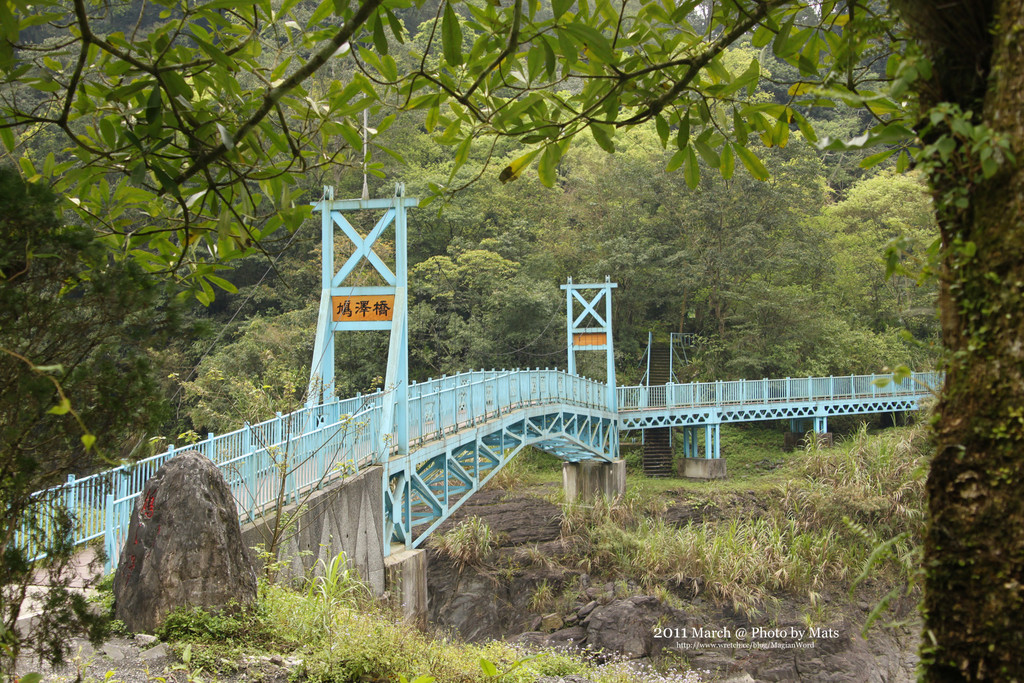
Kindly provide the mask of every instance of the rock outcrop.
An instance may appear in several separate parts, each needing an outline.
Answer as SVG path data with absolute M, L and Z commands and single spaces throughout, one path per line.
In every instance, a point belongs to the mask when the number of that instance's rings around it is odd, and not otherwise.
M 232 605 L 245 606 L 255 601 L 257 586 L 252 561 L 242 541 L 235 501 L 221 473 L 206 457 L 194 450 L 178 454 L 166 463 L 147 482 L 133 509 L 127 539 L 121 553 L 114 584 L 115 614 L 131 631 L 148 632 L 157 628 L 169 612 L 179 607 L 194 606 L 217 611 Z

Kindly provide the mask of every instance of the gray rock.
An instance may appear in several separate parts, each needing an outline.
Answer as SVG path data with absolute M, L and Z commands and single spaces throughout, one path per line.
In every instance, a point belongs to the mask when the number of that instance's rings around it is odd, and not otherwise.
M 548 636 L 547 641 L 547 645 L 553 647 L 572 647 L 581 643 L 587 636 L 587 632 L 585 628 L 581 626 L 574 626 L 558 630 Z
M 529 631 L 518 635 L 511 639 L 510 642 L 526 645 L 532 647 L 542 647 L 547 645 L 548 637 L 549 634 L 538 631 Z
M 583 620 L 587 627 L 589 647 L 598 650 L 618 652 L 628 658 L 637 658 L 654 654 L 655 644 L 652 631 L 656 623 L 671 611 L 652 596 L 635 596 L 630 598 L 615 600 L 604 606 L 597 607 Z M 661 643 L 657 643 L 660 650 Z
M 154 644 L 158 640 L 156 636 L 151 635 L 147 634 L 139 633 L 134 635 L 134 639 L 135 643 L 141 647 L 148 646 Z
M 195 450 L 178 454 L 162 466 L 147 482 L 133 509 L 127 539 L 121 553 L 114 584 L 116 615 L 132 631 L 153 631 L 168 613 L 178 607 L 196 606 L 217 611 L 231 604 L 248 605 L 256 599 L 256 577 L 250 557 L 242 541 L 235 504 L 231 492 L 219 470 L 206 458 Z
M 598 603 L 596 600 L 592 600 L 582 607 L 577 613 L 578 617 L 582 619 L 587 617 L 598 605 Z
M 543 616 L 540 629 L 544 631 L 555 631 L 561 629 L 564 623 L 560 615 L 553 613 Z
M 161 643 L 156 646 L 142 652 L 139 656 L 142 660 L 149 662 L 162 658 L 168 657 L 170 653 L 169 649 L 166 643 Z
M 107 643 L 102 647 L 102 651 L 105 656 L 114 661 L 119 661 L 124 659 L 126 655 L 120 647 L 111 643 Z

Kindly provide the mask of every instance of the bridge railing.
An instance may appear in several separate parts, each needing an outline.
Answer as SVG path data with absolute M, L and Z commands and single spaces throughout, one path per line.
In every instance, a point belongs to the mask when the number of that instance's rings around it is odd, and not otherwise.
M 695 408 L 750 404 L 764 404 L 788 402 L 821 402 L 868 399 L 880 397 L 918 395 L 937 390 L 943 381 L 943 373 L 921 372 L 894 382 L 891 375 L 860 375 L 752 380 L 718 381 L 714 382 L 618 387 L 618 406 L 620 411 L 640 410 L 660 408 Z
M 111 568 L 117 566 L 116 554 L 126 535 L 133 503 L 148 480 L 176 451 L 198 450 L 220 468 L 237 502 L 240 518 L 244 523 L 281 500 L 297 502 L 302 494 L 343 473 L 350 473 L 380 459 L 380 423 L 385 390 L 371 394 L 307 407 L 220 435 L 212 435 L 195 443 L 169 447 L 166 452 L 82 478 L 69 477 L 68 483 L 34 494 L 42 501 L 39 514 L 53 518 L 59 508 L 71 510 L 77 517 L 72 539 L 76 545 L 103 538 Z M 411 443 L 424 443 L 526 405 L 559 402 L 593 408 L 602 408 L 607 394 L 603 384 L 556 370 L 474 371 L 410 385 L 409 419 Z M 35 558 L 42 557 L 46 529 L 57 528 L 54 520 L 43 522 L 44 532 L 35 534 L 24 528 L 16 533 L 16 542 Z
M 66 483 L 34 494 L 41 502 L 42 515 L 52 514 L 46 511 L 64 507 L 74 512 L 77 518 L 72 538 L 76 545 L 104 537 L 109 551 L 122 525 L 126 531 L 131 501 L 142 492 L 145 482 L 175 453 L 184 450 L 196 450 L 202 453 L 224 472 L 236 496 L 242 516 L 254 513 L 271 495 L 257 480 L 267 474 L 286 453 L 293 463 L 308 460 L 339 446 L 335 432 L 348 440 L 346 453 L 349 460 L 359 462 L 373 456 L 376 443 L 350 414 L 364 415 L 367 422 L 378 421 L 382 393 L 332 401 L 319 406 L 308 407 L 221 435 L 212 435 L 196 443 L 170 447 L 166 451 L 130 464 L 118 466 L 83 478 L 69 477 Z M 16 544 L 29 550 L 30 558 L 42 556 L 41 538 L 26 528 L 16 532 Z
M 607 390 L 604 383 L 573 375 L 561 370 L 531 370 L 467 373 L 448 378 L 444 382 L 433 380 L 434 384 L 414 397 L 410 390 L 409 411 L 409 436 L 411 444 L 419 444 L 440 438 L 449 433 L 470 427 L 516 409 L 532 405 L 558 403 L 596 409 L 606 408 Z

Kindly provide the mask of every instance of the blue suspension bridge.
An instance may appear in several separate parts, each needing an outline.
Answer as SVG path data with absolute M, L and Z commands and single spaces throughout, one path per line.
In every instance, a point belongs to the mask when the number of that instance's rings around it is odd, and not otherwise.
M 812 423 L 815 432 L 826 433 L 829 416 L 913 411 L 942 384 L 941 373 L 918 373 L 896 380 L 887 374 L 616 386 L 612 329 L 612 282 L 562 285 L 566 295 L 568 369 L 477 370 L 417 383 L 408 381 L 407 210 L 418 205 L 399 188 L 392 199 L 334 200 L 331 187 L 314 206 L 322 218 L 322 290 L 307 405 L 293 412 L 219 435 L 127 465 L 78 479 L 37 494 L 51 504 L 67 507 L 76 517 L 74 542 L 83 544 L 103 539 L 108 572 L 114 569 L 128 529 L 131 511 L 146 482 L 178 450 L 198 450 L 220 468 L 235 497 L 241 523 L 251 522 L 282 503 L 299 503 L 305 495 L 371 466 L 382 466 L 384 554 L 415 547 L 527 446 L 544 450 L 569 463 L 618 461 L 620 432 L 680 428 L 684 458 L 719 462 L 721 424 L 789 418 L 797 432 L 803 423 Z M 344 399 L 334 397 L 335 333 L 379 329 L 391 333 L 384 388 L 373 394 Z M 576 352 L 604 351 L 608 378 L 602 383 L 576 374 Z M 344 216 L 356 211 L 384 212 L 364 238 Z M 389 267 L 372 247 L 391 225 L 394 229 L 394 268 Z M 378 274 L 384 285 L 371 287 L 349 285 L 357 268 L 366 263 Z M 352 253 L 339 269 L 334 266 L 334 238 L 339 229 L 350 242 Z M 41 556 L 26 533 L 21 542 Z

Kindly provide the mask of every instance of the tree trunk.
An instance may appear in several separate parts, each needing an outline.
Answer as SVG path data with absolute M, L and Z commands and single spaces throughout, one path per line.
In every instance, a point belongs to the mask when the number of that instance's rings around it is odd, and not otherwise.
M 938 406 L 936 454 L 928 478 L 929 519 L 924 548 L 925 592 L 925 630 L 921 652 L 925 681 L 1024 681 L 1024 328 L 1024 170 L 1007 160 L 993 178 L 982 177 L 977 151 L 959 142 L 952 159 L 931 172 L 944 250 L 940 308 L 943 336 L 948 351 L 946 384 Z M 937 76 L 922 88 L 923 109 L 946 100 L 978 113 L 970 121 L 1009 136 L 1016 159 L 1024 161 L 1024 43 L 1019 34 L 1024 24 L 1024 1 L 915 3 L 915 7 L 904 15 L 931 55 Z M 969 200 L 966 207 L 955 207 L 951 193 L 959 192 Z M 927 143 L 948 129 L 924 134 Z M 982 20 L 984 24 L 972 31 L 969 22 Z

